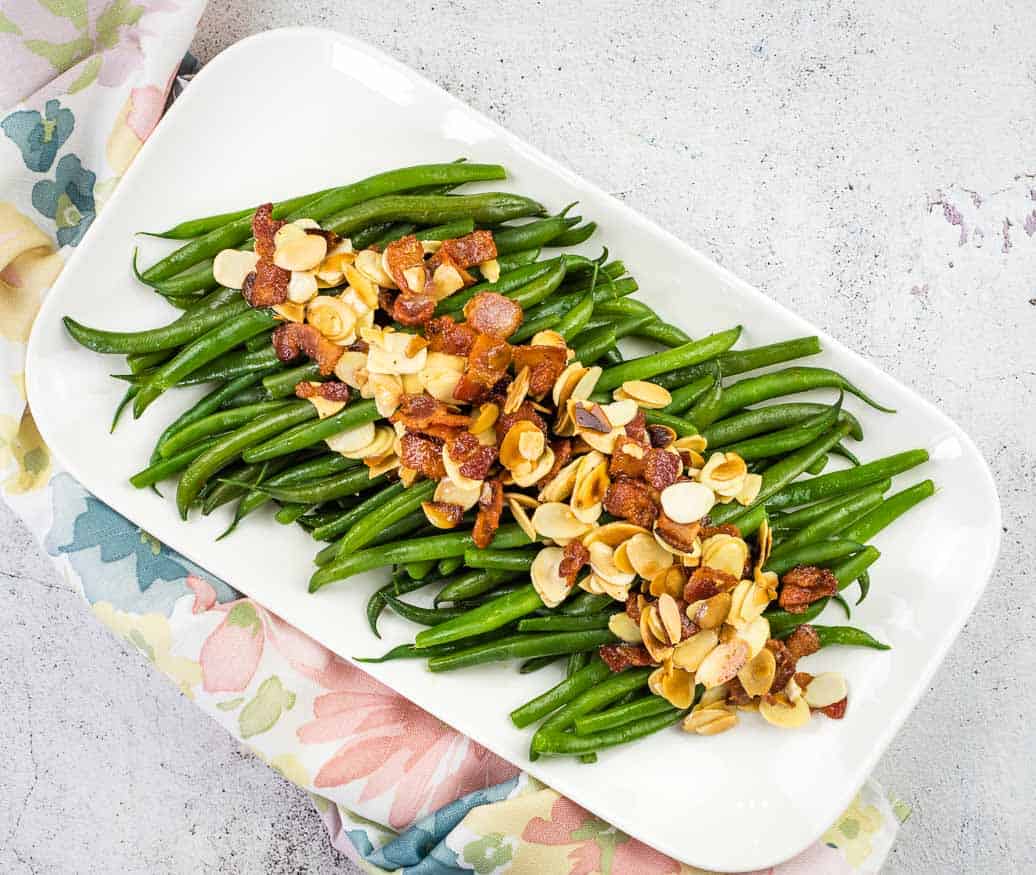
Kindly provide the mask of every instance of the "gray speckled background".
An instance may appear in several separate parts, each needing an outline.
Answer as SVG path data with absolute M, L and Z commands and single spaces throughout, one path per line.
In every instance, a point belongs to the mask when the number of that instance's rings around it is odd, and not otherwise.
M 387 4 L 226 0 L 211 4 L 193 49 L 202 61 L 249 33 L 300 22 L 345 30 L 374 43 L 612 192 L 855 348 L 936 403 L 973 435 L 994 469 L 1004 507 L 1004 551 L 989 589 L 921 704 L 882 760 L 876 776 L 916 806 L 887 865 L 889 873 L 1032 872 L 1034 777 L 1034 498 L 1036 459 L 1036 93 L 1036 7 L 1024 0 L 766 2 L 499 3 Z M 331 849 L 305 797 L 239 747 L 142 661 L 90 618 L 78 596 L 64 587 L 23 527 L 0 506 L 0 644 L 3 774 L 0 780 L 0 870 L 7 872 L 352 872 L 353 868 Z

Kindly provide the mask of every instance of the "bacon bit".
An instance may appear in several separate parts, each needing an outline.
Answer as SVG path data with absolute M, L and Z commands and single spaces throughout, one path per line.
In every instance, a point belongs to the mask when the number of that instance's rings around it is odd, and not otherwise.
M 501 339 L 509 337 L 522 324 L 523 314 L 521 306 L 509 298 L 494 292 L 484 292 L 474 296 L 463 308 L 463 313 L 469 324 L 476 332 Z
M 639 626 L 641 615 L 641 611 L 640 596 L 634 592 L 630 592 L 626 599 L 625 610 L 626 614 Z
M 353 351 L 365 353 L 369 352 L 369 345 L 366 340 L 358 339 L 354 343 L 347 347 L 347 351 Z
M 272 261 L 275 249 L 274 238 L 277 231 L 286 224 L 281 220 L 274 220 L 272 217 L 273 203 L 265 203 L 256 208 L 252 221 L 252 231 L 255 242 L 254 249 L 260 260 Z
M 502 439 L 517 421 L 528 421 L 534 423 L 546 436 L 547 432 L 547 425 L 543 418 L 537 413 L 532 403 L 526 399 L 513 414 L 500 414 L 496 424 L 496 432 Z M 570 445 L 570 456 L 573 449 Z
M 468 355 L 477 336 L 473 328 L 465 323 L 457 323 L 451 316 L 443 316 L 430 320 L 425 327 L 425 335 L 429 341 L 429 351 L 466 356 Z
M 773 694 L 781 692 L 795 673 L 796 667 L 796 661 L 783 641 L 776 639 L 769 639 L 765 646 L 774 654 L 776 662 L 776 669 L 774 678 L 769 692 Z
M 536 483 L 537 487 L 541 490 L 545 488 L 557 475 L 560 471 L 570 460 L 572 456 L 572 441 L 566 438 L 556 438 L 550 442 L 550 447 L 554 454 L 554 464 L 548 473 Z
M 430 427 L 443 427 L 451 429 L 466 429 L 470 424 L 470 417 L 465 414 L 455 413 L 443 402 L 424 394 L 404 394 L 396 411 L 388 420 L 393 423 L 400 422 L 409 430 L 428 433 Z
M 435 298 L 431 294 L 425 293 L 414 294 L 402 293 L 395 298 L 391 308 L 391 313 L 394 319 L 402 324 L 410 326 L 421 325 L 430 320 L 434 313 L 436 306 Z
M 645 424 L 646 418 L 643 410 L 639 410 L 633 419 L 625 425 L 625 431 L 627 436 L 643 444 L 648 444 L 648 435 Z
M 559 574 L 566 579 L 570 586 L 574 585 L 579 571 L 591 561 L 589 551 L 579 540 L 573 540 L 564 546 L 562 558 L 559 564 Z
M 736 676 L 727 682 L 727 702 L 736 706 L 749 705 L 752 701 L 752 697 L 745 690 L 738 677 Z
M 653 665 L 654 661 L 644 645 L 620 644 L 601 645 L 599 652 L 601 658 L 612 672 L 619 672 L 631 667 L 641 667 Z
M 721 570 L 704 566 L 700 566 L 694 570 L 684 589 L 683 598 L 689 603 L 710 598 L 722 591 L 729 591 L 736 587 L 739 581 L 735 576 Z
M 667 516 L 663 511 L 659 511 L 656 527 L 659 536 L 667 543 L 684 552 L 691 552 L 694 548 L 694 542 L 699 536 L 701 528 L 699 522 L 694 522 L 687 524 L 679 524 Z
M 302 351 L 318 364 L 322 375 L 331 374 L 345 350 L 328 340 L 312 325 L 295 323 L 285 323 L 274 330 L 271 338 L 272 344 L 278 359 L 283 362 L 290 361 L 298 357 Z
M 319 228 L 304 228 L 306 234 L 323 237 L 327 244 L 328 253 L 341 242 L 342 238 L 336 233 L 330 230 L 326 230 Z
M 604 510 L 616 517 L 625 519 L 634 524 L 650 530 L 659 514 L 659 509 L 655 495 L 650 487 L 640 481 L 625 477 L 621 477 L 612 481 L 604 498 Z
M 804 624 L 795 628 L 793 632 L 783 641 L 791 655 L 796 661 L 817 652 L 821 649 L 819 636 L 814 627 L 808 624 Z
M 453 528 L 460 524 L 464 515 L 464 508 L 459 504 L 437 501 L 431 501 L 422 503 L 422 508 L 428 518 L 438 528 Z
M 330 401 L 348 402 L 350 396 L 349 388 L 346 384 L 336 380 L 326 382 L 315 384 L 308 381 L 301 381 L 295 385 L 295 395 L 300 398 L 306 399 L 314 397 L 320 397 Z
M 652 486 L 661 491 L 678 480 L 682 467 L 682 462 L 679 456 L 666 450 L 652 449 L 646 452 L 644 460 L 644 479 Z
M 566 350 L 559 347 L 536 345 L 514 346 L 513 351 L 513 359 L 516 372 L 526 366 L 530 368 L 529 393 L 533 398 L 541 399 L 550 391 L 567 364 Z
M 737 538 L 741 537 L 739 528 L 735 525 L 730 523 L 714 526 L 708 524 L 708 516 L 702 521 L 702 528 L 700 537 L 704 540 L 718 534 L 726 534 Z
M 417 433 L 407 432 L 400 440 L 400 458 L 403 465 L 414 470 L 431 480 L 442 480 L 446 475 L 442 457 L 442 442 L 435 438 L 428 437 Z
M 466 368 L 454 391 L 454 396 L 459 400 L 471 403 L 479 401 L 492 390 L 505 374 L 511 361 L 511 347 L 503 340 L 481 333 L 476 339 L 468 355 L 468 360 Z
M 646 431 L 650 445 L 655 448 L 663 449 L 671 444 L 672 440 L 672 433 L 667 427 L 659 425 L 646 425 Z
M 679 609 L 679 613 L 681 624 L 681 641 L 696 634 L 701 630 L 700 626 L 688 617 L 686 612 L 687 602 L 681 599 L 675 599 Z
M 616 441 L 609 465 L 609 477 L 626 476 L 639 479 L 644 475 L 646 448 L 635 440 L 626 436 L 619 436 Z
M 778 600 L 779 606 L 790 613 L 802 613 L 813 603 L 824 597 L 834 595 L 838 589 L 838 580 L 830 570 L 813 566 L 796 566 L 781 576 L 781 588 Z
M 805 689 L 814 678 L 814 676 L 808 672 L 800 671 L 796 671 L 793 678 L 800 688 Z
M 498 448 L 481 445 L 477 437 L 465 431 L 459 433 L 446 444 L 446 451 L 453 461 L 457 463 L 460 474 L 474 480 L 484 480 L 498 456 Z
M 272 204 L 266 203 L 256 209 L 252 222 L 253 235 L 255 239 L 255 250 L 259 258 L 255 271 L 246 275 L 241 294 L 252 308 L 266 307 L 284 303 L 287 299 L 287 289 L 291 273 L 273 264 L 274 246 L 274 233 L 286 223 L 272 218 Z
M 504 501 L 502 484 L 496 478 L 484 481 L 479 500 L 479 508 L 473 529 L 472 536 L 476 546 L 484 549 L 490 545 L 500 524 L 500 520 Z
M 574 422 L 580 427 L 606 434 L 610 432 L 612 427 L 603 409 L 599 403 L 594 402 L 588 407 L 581 403 L 574 406 Z
M 412 296 L 424 291 L 422 289 L 411 289 L 406 279 L 404 272 L 412 267 L 424 267 L 424 254 L 422 246 L 415 235 L 408 235 L 391 242 L 386 245 L 383 259 L 390 275 L 402 293 L 401 297 Z
M 440 263 L 449 263 L 461 269 L 477 265 L 497 257 L 497 250 L 491 230 L 478 230 L 462 237 L 445 240 L 429 262 L 429 266 L 433 271 Z
M 841 700 L 818 710 L 826 716 L 831 719 L 839 720 L 844 718 L 847 707 L 847 697 L 843 697 Z

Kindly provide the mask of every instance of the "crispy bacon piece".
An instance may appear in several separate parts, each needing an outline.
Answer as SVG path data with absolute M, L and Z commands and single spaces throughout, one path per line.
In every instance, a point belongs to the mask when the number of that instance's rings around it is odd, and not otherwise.
M 500 524 L 500 519 L 503 507 L 503 487 L 499 480 L 494 479 L 484 481 L 479 500 L 479 506 L 472 534 L 475 544 L 480 548 L 485 548 L 490 545 Z
M 609 476 L 613 478 L 620 476 L 625 476 L 639 479 L 643 477 L 645 468 L 646 448 L 635 440 L 626 436 L 619 436 L 616 440 L 609 464 Z
M 509 337 L 522 324 L 523 314 L 521 306 L 514 301 L 500 294 L 493 292 L 483 292 L 474 296 L 462 309 L 468 323 L 476 332 L 502 339 Z
M 424 394 L 404 394 L 396 411 L 388 420 L 393 423 L 400 422 L 410 431 L 425 432 L 431 427 L 466 428 L 470 425 L 470 417 L 465 414 L 455 413 L 443 402 Z
M 656 498 L 650 487 L 640 481 L 625 477 L 619 477 L 612 481 L 605 495 L 604 506 L 606 511 L 616 517 L 621 518 L 647 529 L 651 529 L 659 513 Z
M 410 326 L 421 325 L 432 319 L 436 306 L 435 298 L 430 294 L 424 293 L 413 294 L 402 293 L 397 296 L 392 304 L 391 313 L 394 319 L 402 324 Z
M 451 316 L 443 316 L 430 320 L 425 327 L 425 335 L 429 342 L 429 351 L 464 356 L 468 355 L 477 336 L 473 328 L 465 323 L 457 323 Z
M 649 442 L 652 447 L 660 449 L 664 449 L 671 444 L 673 439 L 671 430 L 665 426 L 659 425 L 647 425 L 646 430 Z
M 556 438 L 550 441 L 550 446 L 554 454 L 554 463 L 550 470 L 543 478 L 536 483 L 537 487 L 542 490 L 555 478 L 561 469 L 571 460 L 572 454 L 572 440 L 565 438 Z
M 401 296 L 415 295 L 424 289 L 412 289 L 407 282 L 404 272 L 412 267 L 424 267 L 424 254 L 422 246 L 415 235 L 408 235 L 391 242 L 385 248 L 383 260 L 388 269 L 390 275 L 401 292 Z
M 681 641 L 696 634 L 701 630 L 700 626 L 689 617 L 686 612 L 688 603 L 682 599 L 675 599 L 679 609 L 679 613 L 681 624 Z
M 454 395 L 458 400 L 473 403 L 480 400 L 491 391 L 505 374 L 511 361 L 512 349 L 504 340 L 485 334 L 479 334 L 468 354 L 468 360 L 466 368 L 454 391 Z
M 796 661 L 783 641 L 776 639 L 769 639 L 765 646 L 774 654 L 776 662 L 775 676 L 770 688 L 770 693 L 775 694 L 781 692 L 795 673 L 796 667 Z
M 303 352 L 318 364 L 321 374 L 326 375 L 332 373 L 345 349 L 327 340 L 313 325 L 294 323 L 285 323 L 274 330 L 271 339 L 277 358 L 281 361 L 291 361 Z
M 579 571 L 589 563 L 590 556 L 589 551 L 579 540 L 573 540 L 564 546 L 562 558 L 559 564 L 559 574 L 568 581 L 570 586 L 574 585 Z
M 502 439 L 517 421 L 528 421 L 534 423 L 546 436 L 547 432 L 547 425 L 543 418 L 537 413 L 531 402 L 526 399 L 513 414 L 501 413 L 496 423 L 496 432 Z M 569 451 L 570 456 L 573 449 L 570 444 Z
M 651 486 L 661 491 L 678 480 L 682 469 L 682 460 L 677 454 L 658 449 L 649 449 L 645 455 L 644 460 L 644 478 Z
M 432 270 L 440 264 L 446 263 L 462 269 L 474 266 L 497 257 L 497 250 L 491 230 L 477 230 L 467 235 L 443 241 L 439 249 L 429 261 L 429 266 Z
M 272 306 L 287 301 L 287 287 L 290 280 L 290 272 L 276 266 L 272 261 L 274 253 L 274 233 L 286 223 L 272 218 L 272 204 L 267 203 L 257 208 L 252 221 L 253 235 L 255 239 L 255 250 L 259 258 L 255 270 L 247 275 L 242 290 L 242 295 L 251 307 L 255 308 Z
M 648 444 L 648 433 L 645 425 L 646 419 L 643 410 L 638 410 L 633 420 L 626 424 L 625 429 L 627 436 L 643 444 Z
M 683 597 L 689 603 L 710 598 L 722 591 L 729 591 L 736 587 L 739 581 L 736 577 L 724 571 L 704 566 L 700 566 L 694 570 L 685 586 Z
M 483 445 L 475 436 L 466 431 L 461 431 L 446 444 L 446 451 L 452 460 L 457 463 L 460 474 L 473 480 L 484 480 L 497 458 L 498 452 L 497 448 Z
M 847 707 L 847 697 L 843 697 L 841 700 L 823 708 L 817 709 L 829 718 L 837 720 L 843 719 L 845 715 Z
M 819 651 L 821 646 L 819 636 L 814 627 L 808 624 L 804 624 L 797 627 L 783 642 L 791 655 L 796 661 Z
M 625 610 L 626 614 L 639 626 L 641 615 L 641 610 L 640 599 L 637 593 L 631 591 L 626 599 Z
M 704 517 L 700 537 L 704 540 L 718 534 L 726 534 L 735 537 L 740 538 L 740 529 L 735 525 L 730 523 L 714 526 L 708 524 L 708 517 Z
M 736 706 L 746 705 L 752 702 L 752 698 L 745 690 L 738 677 L 736 676 L 727 682 L 727 702 Z
M 307 381 L 301 381 L 295 385 L 295 396 L 305 399 L 315 397 L 320 397 L 330 401 L 348 402 L 350 396 L 349 388 L 346 384 L 336 380 L 330 380 L 322 383 L 315 383 Z
M 679 524 L 667 516 L 664 511 L 660 511 L 658 517 L 656 526 L 658 535 L 667 543 L 684 552 L 692 552 L 694 548 L 694 543 L 700 532 L 700 524 L 696 522 L 685 524 Z
M 781 608 L 791 613 L 802 613 L 813 603 L 824 597 L 836 594 L 838 587 L 838 580 L 830 570 L 813 566 L 798 566 L 791 569 L 781 577 L 781 586 L 778 602 Z
M 274 220 L 272 216 L 273 203 L 266 203 L 259 206 L 254 213 L 252 221 L 252 231 L 255 242 L 254 249 L 260 260 L 272 261 L 275 249 L 274 236 L 279 229 L 286 224 L 281 220 Z
M 401 453 L 400 457 L 403 465 L 416 471 L 428 479 L 433 480 L 442 480 L 446 475 L 442 457 L 442 442 L 437 439 L 408 431 L 400 440 Z
M 641 667 L 653 665 L 654 662 L 644 645 L 622 644 L 610 644 L 599 647 L 599 655 L 612 672 L 619 672 L 631 667 Z
M 551 390 L 567 363 L 566 350 L 556 347 L 540 345 L 530 345 L 528 346 L 514 346 L 513 351 L 513 360 L 516 372 L 527 366 L 530 370 L 529 394 L 534 398 L 541 399 Z

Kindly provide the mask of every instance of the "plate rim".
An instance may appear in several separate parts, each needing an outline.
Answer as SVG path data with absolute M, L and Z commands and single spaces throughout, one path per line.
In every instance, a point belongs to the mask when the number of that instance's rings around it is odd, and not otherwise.
M 382 50 L 351 35 L 315 26 L 289 26 L 252 34 L 227 47 L 202 67 L 186 91 L 177 99 L 140 150 L 121 181 L 125 183 L 146 172 L 147 156 L 194 103 L 194 96 L 201 93 L 198 82 L 207 82 L 231 59 L 257 45 L 298 38 L 345 44 L 351 51 L 376 59 L 401 75 L 434 90 L 452 105 L 475 119 L 540 166 L 581 190 L 606 200 L 628 220 L 677 248 L 687 257 L 704 265 L 721 280 L 756 301 L 762 301 L 820 337 L 826 350 L 850 357 L 857 366 L 894 384 L 911 399 L 912 405 L 941 421 L 979 461 L 991 499 L 995 535 L 986 567 L 975 578 L 980 581 L 959 603 L 962 607 L 953 623 L 946 626 L 940 638 L 930 642 L 930 657 L 922 667 L 911 703 L 887 721 L 884 732 L 875 737 L 856 773 L 865 780 L 907 718 L 911 715 L 991 580 L 1002 544 L 1002 509 L 998 489 L 987 460 L 968 433 L 924 396 L 791 309 L 769 296 L 675 235 L 463 101 Z M 71 282 L 82 253 L 93 248 L 100 235 L 90 233 L 70 257 L 56 281 L 47 292 L 34 321 L 26 351 L 25 370 L 26 395 L 31 409 L 37 371 L 34 351 L 60 295 L 56 294 Z M 95 229 L 104 228 L 132 186 L 119 184 L 94 223 Z M 76 464 L 58 447 L 46 440 L 45 426 L 36 422 L 51 452 L 71 475 L 81 481 Z M 801 853 L 823 834 L 824 826 L 793 851 L 769 862 L 752 861 L 754 868 L 776 865 Z M 836 817 L 859 789 L 859 784 L 843 788 L 831 817 Z M 744 865 L 710 861 L 691 864 L 720 871 L 743 871 Z M 678 860 L 684 860 L 683 851 L 641 838 L 646 844 Z M 592 811 L 594 806 L 583 794 L 566 789 L 559 791 Z M 490 751 L 495 746 L 481 732 L 462 731 Z M 364 671 L 364 666 L 312 635 L 321 644 Z M 644 835 L 639 829 L 628 830 L 611 814 L 608 819 L 629 835 Z M 208 566 L 193 555 L 194 551 L 173 548 L 202 567 Z M 132 522 L 133 517 L 119 509 L 119 500 L 102 499 Z M 391 682 L 377 678 L 391 688 Z

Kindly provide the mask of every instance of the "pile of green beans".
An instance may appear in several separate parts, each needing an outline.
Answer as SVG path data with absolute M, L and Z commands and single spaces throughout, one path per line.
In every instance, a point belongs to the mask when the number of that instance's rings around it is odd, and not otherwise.
M 313 403 L 293 397 L 298 382 L 325 380 L 315 362 L 280 362 L 269 340 L 278 318 L 271 310 L 250 308 L 238 291 L 215 286 L 211 261 L 223 248 L 251 248 L 252 206 L 180 223 L 156 235 L 182 244 L 146 269 L 135 275 L 183 311 L 159 328 L 122 332 L 97 329 L 65 317 L 69 336 L 93 352 L 127 356 L 125 405 L 139 418 L 158 397 L 178 387 L 206 384 L 210 391 L 165 427 L 146 466 L 129 479 L 140 489 L 177 477 L 176 506 L 185 521 L 194 509 L 207 516 L 233 503 L 225 538 L 245 519 L 266 511 L 282 524 L 298 526 L 321 545 L 309 586 L 311 593 L 371 570 L 389 568 L 390 580 L 369 595 L 365 616 L 374 636 L 385 613 L 421 628 L 412 640 L 368 661 L 423 658 L 434 673 L 511 660 L 523 674 L 546 669 L 565 674 L 553 687 L 510 713 L 518 729 L 543 721 L 532 738 L 530 756 L 575 756 L 589 763 L 601 751 L 662 730 L 687 714 L 647 690 L 648 667 L 612 673 L 596 654 L 601 645 L 618 642 L 608 623 L 622 603 L 577 589 L 560 605 L 547 609 L 528 576 L 539 549 L 518 525 L 504 522 L 487 550 L 474 545 L 471 511 L 456 530 L 444 533 L 429 526 L 421 506 L 436 494 L 434 480 L 405 485 L 329 450 L 327 438 L 381 418 L 373 401 L 354 399 L 336 414 L 320 418 Z M 382 247 L 411 233 L 424 240 L 444 240 L 492 227 L 498 252 L 499 278 L 478 281 L 439 302 L 435 313 L 462 319 L 465 304 L 482 291 L 498 292 L 522 306 L 525 320 L 508 340 L 517 345 L 550 328 L 565 338 L 580 363 L 603 368 L 592 399 L 606 404 L 627 381 L 649 380 L 670 391 L 669 404 L 644 413 L 648 424 L 670 427 L 679 437 L 702 435 L 711 451 L 736 453 L 761 475 L 761 489 L 751 505 L 719 504 L 710 513 L 711 524 L 733 523 L 747 540 L 767 524 L 775 540 L 765 568 L 780 575 L 805 564 L 830 568 L 840 592 L 793 614 L 773 605 L 765 612 L 775 639 L 820 616 L 832 598 L 850 610 L 840 593 L 856 583 L 863 602 L 879 552 L 872 542 L 883 529 L 936 491 L 931 479 L 889 494 L 894 477 L 928 461 L 922 448 L 861 462 L 845 442 L 864 440 L 862 424 L 843 403 L 852 396 L 880 411 L 892 413 L 835 370 L 801 363 L 823 351 L 815 335 L 740 350 L 741 325 L 695 339 L 632 296 L 639 287 L 622 262 L 563 251 L 588 240 L 597 228 L 566 208 L 551 216 L 534 199 L 506 192 L 457 193 L 458 185 L 505 179 L 504 167 L 461 162 L 402 168 L 274 203 L 275 219 L 312 218 L 361 247 Z M 815 626 L 822 646 L 887 647 L 870 634 L 852 626 Z M 629 336 L 654 344 L 654 351 L 628 359 L 618 344 Z M 835 390 L 827 403 L 789 398 L 814 390 Z

